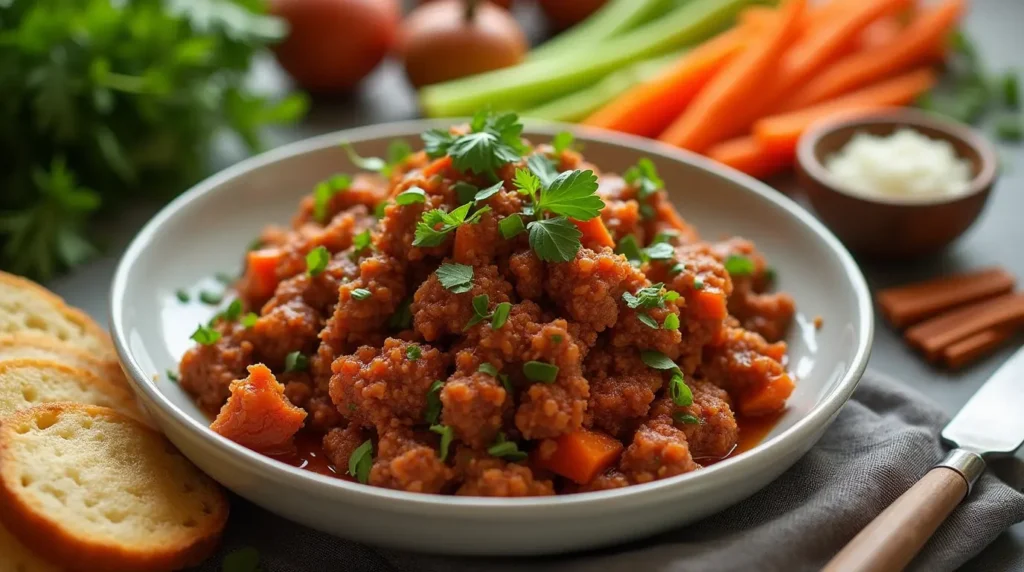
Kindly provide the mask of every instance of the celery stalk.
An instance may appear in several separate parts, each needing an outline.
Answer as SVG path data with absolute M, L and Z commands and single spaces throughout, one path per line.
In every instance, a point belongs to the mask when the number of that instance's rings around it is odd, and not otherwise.
M 433 117 L 460 116 L 470 115 L 478 109 L 488 106 L 496 110 L 521 110 L 594 82 L 611 71 L 705 39 L 730 25 L 739 11 L 754 0 L 692 0 L 663 17 L 590 49 L 582 49 L 553 57 L 426 87 L 420 91 L 420 103 L 426 115 Z
M 670 7 L 670 0 L 609 0 L 606 4 L 588 18 L 537 47 L 527 55 L 527 60 L 536 60 L 566 53 L 578 49 L 586 49 L 604 40 L 609 39 L 649 20 L 657 14 Z
M 611 73 L 592 85 L 583 89 L 558 98 L 522 112 L 524 117 L 556 121 L 575 122 L 583 119 L 631 88 L 652 79 L 673 62 L 682 56 L 682 52 L 675 52 L 669 55 L 642 61 L 627 68 Z

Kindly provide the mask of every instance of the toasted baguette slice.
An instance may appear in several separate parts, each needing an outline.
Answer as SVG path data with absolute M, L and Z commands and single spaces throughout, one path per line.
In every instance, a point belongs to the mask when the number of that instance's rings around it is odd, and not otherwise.
M 0 334 L 0 360 L 23 358 L 33 358 L 56 362 L 89 372 L 125 389 L 129 387 L 120 366 L 107 360 L 100 359 L 78 347 L 45 334 L 33 332 L 19 332 L 12 334 Z
M 144 419 L 136 406 L 133 395 L 122 387 L 111 383 L 86 371 L 51 361 L 29 358 L 19 358 L 0 361 L 0 419 L 20 410 L 49 402 L 76 402 L 110 407 L 137 418 Z
M 0 428 L 0 520 L 24 545 L 66 568 L 115 572 L 170 571 L 199 563 L 213 552 L 227 521 L 229 505 L 218 485 L 196 468 L 159 434 L 133 419 L 108 408 L 82 404 L 54 403 L 23 410 L 4 420 Z
M 61 572 L 61 569 L 33 553 L 2 526 L 0 526 L 0 572 Z
M 68 306 L 61 298 L 39 285 L 26 279 L 0 272 L 0 333 L 14 333 L 24 331 L 33 331 L 46 334 L 80 348 L 102 359 L 116 360 L 112 344 L 106 332 L 88 316 L 79 310 Z

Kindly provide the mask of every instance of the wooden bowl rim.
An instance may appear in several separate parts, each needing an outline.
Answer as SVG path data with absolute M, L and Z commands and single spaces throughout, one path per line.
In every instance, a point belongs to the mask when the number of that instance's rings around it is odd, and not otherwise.
M 833 192 L 869 203 L 906 206 L 925 206 L 959 202 L 970 198 L 989 189 L 994 183 L 998 173 L 998 153 L 990 141 L 969 125 L 930 113 L 912 109 L 897 108 L 888 110 L 829 118 L 814 123 L 798 140 L 797 159 L 806 174 L 823 187 Z M 902 127 L 931 129 L 942 135 L 946 140 L 959 142 L 972 148 L 978 155 L 980 162 L 977 174 L 971 179 L 968 192 L 951 197 L 906 198 L 902 197 L 870 196 L 848 190 L 842 182 L 834 178 L 817 156 L 818 147 L 825 137 L 841 130 L 849 130 L 875 125 L 892 126 L 896 129 Z

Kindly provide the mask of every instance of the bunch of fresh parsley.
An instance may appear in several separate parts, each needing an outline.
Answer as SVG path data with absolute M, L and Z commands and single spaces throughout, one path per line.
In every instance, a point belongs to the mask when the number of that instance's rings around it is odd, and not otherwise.
M 266 124 L 293 121 L 305 112 L 306 100 L 296 95 L 274 103 L 249 91 L 244 82 L 252 56 L 267 44 L 281 39 L 287 30 L 283 22 L 266 15 L 260 0 L 0 0 L 0 151 L 5 169 L 0 170 L 0 267 L 41 280 L 84 261 L 96 252 L 87 230 L 99 213 L 114 212 L 136 197 L 168 198 L 204 175 L 211 139 L 224 128 L 237 134 L 251 148 L 258 148 L 260 128 Z

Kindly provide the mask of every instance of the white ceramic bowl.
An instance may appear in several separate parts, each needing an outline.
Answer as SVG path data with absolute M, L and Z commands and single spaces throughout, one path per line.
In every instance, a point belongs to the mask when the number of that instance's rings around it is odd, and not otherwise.
M 175 368 L 197 323 L 212 316 L 214 308 L 179 304 L 175 289 L 205 285 L 216 272 L 237 270 L 246 247 L 266 223 L 286 223 L 300 199 L 318 181 L 338 171 L 355 171 L 337 142 L 350 141 L 364 155 L 382 156 L 388 141 L 399 136 L 418 146 L 418 133 L 439 123 L 416 121 L 354 129 L 298 142 L 244 161 L 200 183 L 163 209 L 136 237 L 118 267 L 111 291 L 112 329 L 116 346 L 133 388 L 162 430 L 195 464 L 234 492 L 284 517 L 345 538 L 406 549 L 461 554 L 538 554 L 568 551 L 627 541 L 700 519 L 749 496 L 785 471 L 816 442 L 850 397 L 868 361 L 873 329 L 871 301 L 865 281 L 850 255 L 826 229 L 799 206 L 766 185 L 700 157 L 646 140 L 573 127 L 588 159 L 607 171 L 621 172 L 645 155 L 654 161 L 681 213 L 708 237 L 742 235 L 755 241 L 778 271 L 779 287 L 795 296 L 800 315 L 790 337 L 790 366 L 799 380 L 787 412 L 760 446 L 710 467 L 670 479 L 610 491 L 553 497 L 512 499 L 459 497 L 407 493 L 352 483 L 293 468 L 236 445 L 207 429 L 209 420 L 163 372 Z M 544 142 L 564 126 L 527 126 L 526 137 Z M 824 319 L 824 327 L 816 332 L 810 322 L 816 315 Z

